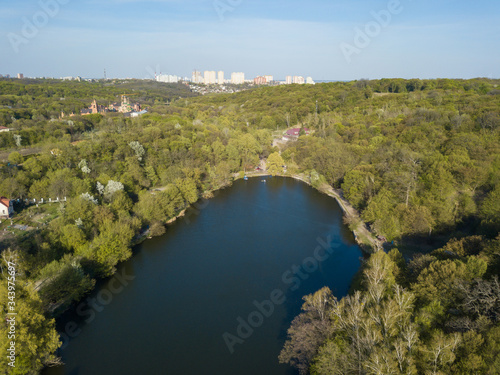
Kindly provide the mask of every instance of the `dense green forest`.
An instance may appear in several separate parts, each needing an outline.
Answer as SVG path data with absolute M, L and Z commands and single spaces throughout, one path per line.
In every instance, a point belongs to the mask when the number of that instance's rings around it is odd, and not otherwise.
M 328 185 L 341 189 L 345 198 L 357 209 L 374 234 L 387 238 L 386 249 L 367 257 L 362 276 L 349 296 L 338 301 L 327 288 L 305 297 L 304 312 L 293 321 L 280 360 L 296 366 L 303 374 L 412 374 L 416 373 L 500 374 L 500 289 L 497 278 L 500 268 L 500 97 L 499 80 L 416 80 L 390 79 L 257 88 L 235 94 L 195 97 L 186 86 L 139 81 L 80 82 L 0 80 L 0 124 L 12 130 L 0 133 L 0 152 L 8 156 L 0 166 L 0 195 L 16 199 L 14 223 L 28 226 L 28 231 L 10 227 L 7 219 L 0 226 L 3 269 L 9 257 L 17 259 L 17 278 L 27 282 L 17 284 L 18 329 L 22 332 L 17 339 L 18 367 L 8 374 L 30 374 L 57 360 L 54 353 L 60 342 L 52 318 L 92 289 L 97 279 L 113 275 L 116 265 L 132 255 L 132 245 L 144 237 L 164 234 L 165 223 L 201 197 L 209 197 L 212 191 L 230 184 L 240 171 L 251 169 L 278 150 L 287 165 L 287 175 L 302 174 L 317 188 Z M 138 94 L 131 99 L 149 107 L 149 113 L 135 120 L 117 115 L 94 115 L 59 119 L 60 112 L 77 112 L 95 99 L 101 104 L 114 101 L 123 94 Z M 298 126 L 310 128 L 312 133 L 293 142 L 276 142 L 287 128 Z M 0 349 L 8 350 L 7 326 L 0 326 Z M 7 283 L 1 282 L 0 306 L 8 306 Z M 35 205 L 24 201 L 43 198 L 62 201 Z M 6 357 L 0 359 L 0 368 L 7 368 Z
M 59 142 L 63 135 L 73 135 L 92 129 L 91 121 L 82 120 L 75 124 L 66 122 L 54 121 L 60 117 L 63 111 L 67 116 L 72 113 L 79 114 L 81 109 L 89 107 L 94 98 L 101 105 L 106 105 L 120 101 L 120 95 L 125 94 L 131 97 L 131 101 L 138 102 L 144 107 L 149 107 L 156 104 L 167 103 L 180 97 L 186 97 L 195 96 L 186 85 L 178 84 L 164 84 L 151 81 L 138 80 L 86 82 L 51 80 L 35 80 L 25 79 L 21 81 L 13 79 L 0 79 L 0 126 L 11 127 L 18 130 L 23 139 L 22 145 L 26 146 L 45 141 Z M 1 138 L 0 143 L 0 148 L 14 147 L 15 143 L 10 138 Z

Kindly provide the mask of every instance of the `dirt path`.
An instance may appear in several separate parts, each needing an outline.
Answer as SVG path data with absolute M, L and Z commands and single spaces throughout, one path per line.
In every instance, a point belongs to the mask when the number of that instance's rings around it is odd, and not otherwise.
M 328 195 L 335 198 L 341 207 L 344 213 L 347 217 L 352 219 L 358 222 L 355 229 L 353 231 L 355 235 L 356 240 L 359 244 L 363 244 L 367 245 L 374 251 L 383 249 L 383 243 L 370 231 L 366 225 L 361 219 L 357 210 L 351 206 L 349 202 L 343 197 L 342 191 L 334 189 L 328 185 L 326 190 Z
M 349 226 L 353 231 L 357 243 L 367 252 L 373 252 L 380 249 L 383 249 L 383 242 L 381 241 L 372 233 L 361 219 L 358 211 L 344 198 L 343 193 L 340 189 L 336 189 L 325 183 L 319 190 L 324 193 L 336 199 L 349 223 L 354 223 Z M 283 176 L 286 177 L 290 177 L 304 182 L 309 185 L 311 185 L 309 179 L 303 173 L 290 176 Z M 287 142 L 282 140 L 282 135 L 273 139 L 273 146 L 276 146 L 280 149 Z M 265 166 L 265 159 L 260 162 Z M 263 171 L 267 170 L 264 167 Z

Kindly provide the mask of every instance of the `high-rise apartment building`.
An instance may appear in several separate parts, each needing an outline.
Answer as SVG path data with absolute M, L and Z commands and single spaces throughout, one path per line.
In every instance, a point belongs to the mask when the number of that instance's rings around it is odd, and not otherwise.
M 214 71 L 205 71 L 204 74 L 204 82 L 206 85 L 211 84 L 215 84 L 216 82 L 216 72 Z
M 23 79 L 24 77 L 25 76 L 21 73 L 18 73 L 17 78 L 19 79 Z
M 190 80 L 194 83 L 203 83 L 204 81 L 201 72 L 194 70 L 192 74 L 192 79 Z
M 231 83 L 234 84 L 243 84 L 245 81 L 245 77 L 244 73 L 240 72 L 235 72 L 237 73 L 232 73 L 231 78 Z
M 288 84 L 292 84 L 293 80 L 292 82 L 292 76 L 286 76 L 286 80 L 285 83 Z
M 217 82 L 219 85 L 223 85 L 225 82 L 224 77 L 224 73 L 223 71 L 219 71 L 218 73 L 218 77 Z
M 156 76 L 156 80 L 157 82 L 172 83 L 176 83 L 180 81 L 181 79 L 182 78 L 175 75 L 171 75 L 161 74 Z
M 293 79 L 293 83 L 296 84 L 304 84 L 305 82 L 304 77 L 300 76 L 294 76 Z
M 264 77 L 266 76 L 259 76 L 255 78 L 254 79 L 254 84 L 257 85 L 267 84 L 268 83 L 266 78 Z
M 264 78 L 265 78 L 267 83 L 272 83 L 270 82 L 274 81 L 274 77 L 271 75 L 265 75 Z

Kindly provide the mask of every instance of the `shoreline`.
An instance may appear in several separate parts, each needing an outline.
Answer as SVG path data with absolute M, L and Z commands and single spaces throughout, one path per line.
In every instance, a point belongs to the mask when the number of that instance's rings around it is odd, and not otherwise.
M 357 211 L 341 196 L 341 192 L 337 192 L 332 187 L 328 185 L 317 188 L 313 186 L 304 174 L 295 174 L 285 175 L 279 174 L 275 177 L 291 178 L 297 181 L 301 181 L 314 189 L 335 199 L 339 205 L 342 211 L 344 217 L 350 217 L 359 218 Z M 372 253 L 378 248 L 373 244 L 379 241 L 374 238 L 372 233 L 368 229 L 365 223 L 361 221 L 360 227 L 354 229 L 349 228 L 353 233 L 357 244 L 366 256 Z M 234 175 L 234 179 L 229 183 L 212 190 L 202 193 L 199 199 L 196 203 L 188 205 L 176 215 L 163 223 L 165 227 L 176 222 L 179 219 L 185 216 L 187 210 L 192 207 L 201 200 L 208 200 L 213 197 L 216 192 L 225 188 L 232 186 L 235 181 L 243 179 L 239 173 Z M 148 229 L 137 237 L 131 244 L 131 249 L 152 238 Z M 70 308 L 73 303 L 77 303 L 80 301 L 73 301 L 67 308 L 54 314 L 54 311 L 51 312 L 52 317 L 57 320 Z M 366 231 L 373 242 L 367 243 L 360 240 L 360 229 Z M 269 173 L 261 172 L 256 173 L 251 172 L 246 176 L 251 178 L 272 176 Z
M 345 223 L 353 233 L 357 244 L 358 244 L 364 253 L 371 254 L 383 248 L 382 242 L 376 238 L 374 234 L 369 230 L 365 222 L 362 221 L 357 210 L 353 207 L 350 204 L 343 196 L 342 192 L 335 189 L 326 183 L 318 188 L 316 188 L 312 185 L 303 174 L 295 174 L 287 176 L 279 175 L 277 176 L 289 177 L 303 182 L 320 192 L 329 196 L 335 199 L 339 205 L 343 213 L 343 216 L 348 219 L 357 222 L 357 226 L 353 229 L 349 224 Z
M 318 188 L 313 186 L 305 175 L 300 173 L 286 175 L 282 174 L 275 175 L 278 177 L 291 178 L 304 183 L 323 194 L 335 199 L 342 210 L 343 216 L 358 221 L 357 227 L 353 229 L 348 225 L 349 229 L 353 234 L 356 242 L 363 252 L 368 255 L 382 248 L 382 244 L 367 227 L 365 223 L 360 219 L 357 210 L 352 207 L 346 199 L 341 196 L 342 192 L 336 190 L 331 186 L 326 184 Z M 226 188 L 231 187 L 234 182 L 243 179 L 239 173 L 234 173 L 232 182 L 220 186 L 215 189 L 203 192 L 196 203 L 188 205 L 173 217 L 162 223 L 166 228 L 181 218 L 184 217 L 188 209 L 192 207 L 201 200 L 209 200 L 214 197 L 214 193 Z M 149 229 L 137 235 L 130 245 L 132 249 L 149 239 L 154 238 L 150 234 L 150 230 Z M 266 177 L 271 175 L 265 172 L 250 172 L 245 175 L 249 178 Z M 67 309 L 57 313 L 54 317 L 56 318 L 64 313 Z M 366 239 L 363 242 L 362 238 Z
M 314 189 L 335 199 L 339 205 L 343 213 L 343 217 L 353 222 L 357 226 L 353 229 L 349 224 L 345 223 L 354 234 L 355 240 L 365 254 L 371 254 L 383 248 L 383 243 L 376 238 L 374 234 L 361 219 L 359 213 L 343 196 L 342 191 L 334 188 L 327 184 L 323 185 L 318 188 L 314 187 L 306 176 L 301 173 L 297 173 L 293 174 L 278 174 L 275 176 L 280 177 L 291 178 L 303 182 Z M 270 173 L 258 172 L 250 172 L 245 175 L 249 178 L 270 176 Z M 234 180 L 235 181 L 243 178 L 237 173 Z

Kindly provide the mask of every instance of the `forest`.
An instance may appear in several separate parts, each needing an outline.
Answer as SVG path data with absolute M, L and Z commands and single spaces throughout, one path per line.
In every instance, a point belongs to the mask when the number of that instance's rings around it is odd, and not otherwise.
M 61 343 L 53 319 L 91 290 L 99 279 L 113 275 L 116 265 L 132 256 L 133 246 L 145 237 L 165 234 L 165 224 L 199 199 L 210 197 L 213 191 L 230 185 L 236 177 L 280 153 L 287 167 L 286 175 L 306 175 L 314 187 L 331 186 L 340 190 L 375 235 L 385 239 L 384 251 L 369 253 L 349 295 L 339 300 L 326 287 L 304 299 L 303 312 L 293 321 L 279 361 L 293 365 L 304 374 L 500 374 L 500 236 L 500 80 L 417 80 L 389 79 L 255 88 L 235 94 L 196 96 L 185 85 L 138 81 L 65 82 L 50 80 L 1 80 L 0 85 L 0 125 L 11 129 L 0 133 L 0 173 L 0 195 L 15 200 L 15 229 L 7 219 L 0 224 L 0 246 L 3 270 L 8 259 L 17 259 L 16 279 L 26 281 L 17 285 L 17 368 L 4 370 L 6 374 L 36 374 L 42 367 L 59 362 L 56 352 Z M 148 108 L 148 114 L 132 119 L 117 115 L 60 117 L 61 112 L 77 113 L 95 98 L 102 105 L 115 100 L 124 93 Z M 294 141 L 273 143 L 290 127 L 305 127 L 312 131 Z M 8 289 L 2 272 L 0 304 L 7 314 Z M 7 325 L 0 325 L 0 349 L 8 350 Z M 7 358 L 2 357 L 0 369 L 7 369 Z M 346 225 L 359 224 L 348 219 Z

